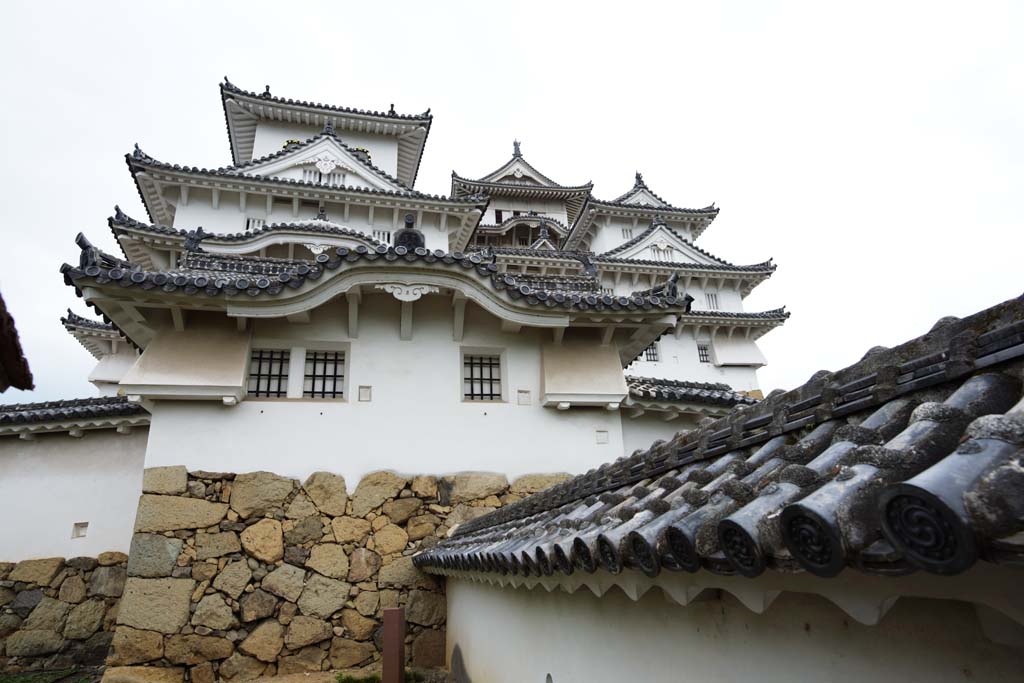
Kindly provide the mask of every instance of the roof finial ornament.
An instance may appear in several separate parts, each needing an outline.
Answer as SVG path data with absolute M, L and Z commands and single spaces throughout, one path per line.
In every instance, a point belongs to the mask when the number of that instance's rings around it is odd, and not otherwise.
M 199 253 L 204 251 L 199 244 L 211 234 L 205 232 L 203 228 L 200 225 L 197 229 L 190 231 L 186 234 L 186 238 L 184 242 L 184 249 L 189 252 Z
M 521 149 L 520 146 L 521 144 L 519 140 L 513 140 L 514 151 L 513 155 L 516 159 L 522 157 Z
M 420 247 L 425 247 L 425 238 L 422 232 L 415 228 L 415 219 L 413 213 L 407 213 L 404 218 L 404 227 L 395 232 L 393 236 L 394 247 L 404 247 L 410 250 Z
M 143 154 L 141 149 L 137 141 L 134 145 L 133 157 L 137 159 L 142 158 Z
M 637 171 L 635 173 L 635 187 L 645 187 L 645 184 L 641 172 Z
M 263 94 L 262 93 L 262 97 L 269 98 L 272 96 L 270 91 L 270 87 L 269 84 L 265 86 L 265 90 Z
M 230 88 L 234 88 L 234 86 L 230 81 L 229 79 L 225 74 L 224 79 L 224 84 L 225 86 Z
M 125 213 L 120 209 L 119 205 L 115 205 L 115 217 L 114 215 L 115 221 L 120 223 L 125 221 L 127 217 Z
M 75 243 L 81 249 L 79 264 L 80 269 L 84 270 L 88 268 L 99 264 L 100 257 L 100 253 L 98 249 L 92 245 L 90 241 L 81 232 L 76 236 Z
M 329 221 L 325 208 L 322 204 L 319 208 L 318 213 L 315 220 L 325 221 Z
M 393 117 L 398 115 L 396 114 L 394 103 L 391 103 L 388 115 Z
M 321 134 L 322 135 L 328 135 L 335 136 L 335 131 L 332 119 L 328 118 L 325 121 Z

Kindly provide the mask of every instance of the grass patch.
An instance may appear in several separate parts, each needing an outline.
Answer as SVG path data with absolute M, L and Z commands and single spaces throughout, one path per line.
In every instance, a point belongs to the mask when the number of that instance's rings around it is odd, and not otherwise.
M 75 673 L 76 669 L 64 669 L 66 670 L 46 671 L 40 671 L 5 674 L 0 674 L 0 683 L 51 683 Z
M 360 676 L 356 676 L 349 674 L 339 673 L 337 676 L 337 683 L 381 683 L 381 674 L 369 674 Z M 425 680 L 424 675 L 407 670 L 405 673 L 405 683 L 420 683 Z

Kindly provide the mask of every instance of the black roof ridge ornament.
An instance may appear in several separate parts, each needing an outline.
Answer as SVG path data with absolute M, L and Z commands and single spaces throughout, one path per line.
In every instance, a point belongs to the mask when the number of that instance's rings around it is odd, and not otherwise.
M 394 117 L 397 116 L 394 103 L 391 103 L 390 106 L 388 113 L 388 116 Z
M 425 238 L 422 232 L 415 228 L 415 219 L 413 213 L 407 213 L 404 218 L 404 227 L 398 230 L 394 233 L 393 240 L 395 247 L 405 247 L 410 250 L 425 247 Z
M 642 173 L 639 171 L 635 171 L 635 180 L 634 189 L 638 189 L 642 188 L 647 189 L 646 183 L 643 179 Z
M 261 97 L 268 98 L 272 98 L 272 94 L 271 93 L 269 84 L 265 86 L 265 91 L 261 95 Z
M 205 232 L 201 225 L 194 230 L 190 231 L 186 234 L 186 238 L 184 242 L 184 249 L 189 252 L 198 253 L 204 252 L 200 245 L 203 240 L 211 236 L 211 234 Z
M 513 154 L 513 158 L 522 158 L 521 143 L 518 139 L 514 139 L 513 144 L 514 151 Z
M 334 127 L 333 120 L 328 117 L 325 121 L 323 128 L 320 135 L 326 135 L 335 136 L 336 134 Z
M 318 213 L 315 220 L 325 221 L 325 222 L 329 221 L 329 217 L 327 216 L 325 206 L 321 205 L 318 210 Z

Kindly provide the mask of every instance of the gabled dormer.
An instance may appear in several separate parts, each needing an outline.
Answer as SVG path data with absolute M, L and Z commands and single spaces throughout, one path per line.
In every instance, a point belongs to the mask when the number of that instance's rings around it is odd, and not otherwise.
M 520 141 L 513 141 L 513 156 L 499 168 L 477 179 L 471 179 L 452 173 L 452 198 L 481 194 L 491 199 L 488 210 L 482 219 L 480 227 L 486 232 L 507 224 L 510 219 L 522 216 L 533 216 L 551 220 L 562 226 L 570 226 L 578 217 L 590 194 L 592 183 L 574 186 L 567 186 L 558 183 L 529 163 L 522 154 Z
M 277 178 L 338 187 L 345 187 L 394 192 L 400 192 L 408 190 L 399 180 L 374 164 L 367 150 L 350 147 L 339 138 L 332 124 L 328 122 L 319 134 L 303 142 L 288 144 L 280 151 L 234 168 L 246 175 Z
M 599 255 L 599 258 L 606 257 L 663 263 L 727 265 L 727 263 L 698 248 L 660 219 L 655 219 L 646 230 L 620 246 Z
M 408 187 L 413 188 L 432 120 L 429 110 L 421 114 L 408 115 L 397 113 L 393 104 L 387 112 L 361 110 L 348 107 L 289 99 L 271 94 L 269 85 L 262 94 L 246 91 L 234 85 L 225 77 L 220 90 L 233 161 L 237 166 L 272 153 L 289 141 L 307 139 L 327 123 L 331 123 L 344 141 L 352 147 L 364 147 L 373 157 L 374 163 Z
M 666 208 L 673 208 L 669 204 L 657 195 L 646 185 L 640 172 L 635 172 L 635 183 L 631 190 L 615 199 L 613 203 L 643 207 Z

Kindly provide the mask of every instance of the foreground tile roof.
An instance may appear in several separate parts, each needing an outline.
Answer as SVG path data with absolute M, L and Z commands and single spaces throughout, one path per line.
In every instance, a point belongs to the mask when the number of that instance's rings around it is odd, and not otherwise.
M 897 575 L 920 569 L 939 574 L 961 573 L 979 559 L 1020 565 L 1024 558 L 1024 405 L 1020 381 L 1024 366 L 1024 296 L 963 319 L 941 319 L 929 333 L 892 349 L 873 348 L 860 362 L 837 372 L 818 371 L 806 384 L 790 392 L 776 392 L 757 405 L 740 407 L 725 417 L 587 473 L 456 528 L 450 539 L 414 557 L 416 565 L 434 572 L 454 570 L 529 575 L 638 569 L 653 577 L 664 569 L 756 576 L 768 569 L 831 577 L 848 567 L 872 574 Z
M 0 425 L 8 425 L 53 422 L 75 421 L 117 416 L 146 415 L 147 413 L 141 405 L 128 402 L 127 398 L 122 396 L 87 398 L 35 403 L 0 405 Z
M 4 300 L 0 295 L 0 393 L 11 387 L 22 390 L 29 390 L 34 387 L 33 378 L 21 346 L 19 336 L 13 319 L 7 310 Z
M 634 376 L 626 375 L 626 380 L 630 396 L 643 401 L 678 401 L 690 403 L 707 403 L 719 405 L 757 404 L 757 399 L 735 391 L 729 385 L 721 383 L 705 383 Z
M 111 324 L 81 316 L 68 309 L 66 316 L 59 319 L 66 329 L 77 328 L 85 328 L 108 332 L 116 332 L 116 328 Z

